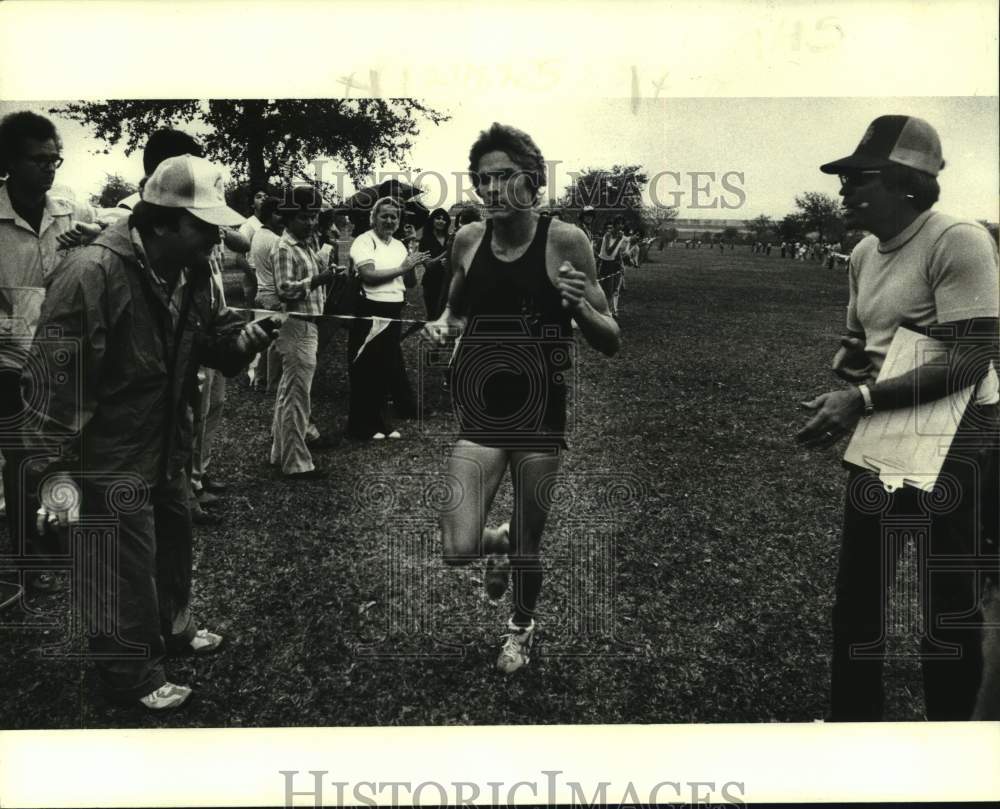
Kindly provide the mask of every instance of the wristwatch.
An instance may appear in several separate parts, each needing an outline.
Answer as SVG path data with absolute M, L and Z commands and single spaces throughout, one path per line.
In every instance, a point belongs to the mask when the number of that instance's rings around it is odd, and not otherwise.
M 864 417 L 869 418 L 874 412 L 874 407 L 871 392 L 869 386 L 866 384 L 861 384 L 858 387 L 864 402 Z

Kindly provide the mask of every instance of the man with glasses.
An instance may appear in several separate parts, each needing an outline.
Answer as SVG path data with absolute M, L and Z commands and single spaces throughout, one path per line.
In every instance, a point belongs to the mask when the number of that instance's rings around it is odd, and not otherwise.
M 886 115 L 872 122 L 853 155 L 821 166 L 823 173 L 839 174 L 846 226 L 871 232 L 850 254 L 847 332 L 832 369 L 851 386 L 820 395 L 805 405 L 813 414 L 796 438 L 810 448 L 828 448 L 850 433 L 861 418 L 883 410 L 915 407 L 974 384 L 974 390 L 942 468 L 937 491 L 929 495 L 907 486 L 885 495 L 876 474 L 853 466 L 849 476 L 833 614 L 834 647 L 832 665 L 830 719 L 837 721 L 871 721 L 883 718 L 882 673 L 889 595 L 899 551 L 893 535 L 906 529 L 930 534 L 926 554 L 918 556 L 925 629 L 921 641 L 926 716 L 933 721 L 970 719 L 982 675 L 980 585 L 985 578 L 996 579 L 998 412 L 997 344 L 998 328 L 998 247 L 982 226 L 930 210 L 939 197 L 937 175 L 944 166 L 938 134 L 927 122 L 910 116 Z M 926 364 L 893 379 L 879 379 L 879 371 L 900 325 L 944 340 L 949 351 L 947 363 Z M 876 492 L 885 508 L 871 505 Z
M 19 488 L 21 454 L 18 433 L 23 403 L 19 379 L 32 341 L 45 293 L 44 287 L 61 258 L 59 236 L 73 229 L 76 222 L 93 222 L 93 209 L 50 194 L 57 169 L 62 165 L 61 140 L 51 121 L 28 110 L 6 115 L 0 123 L 0 174 L 6 174 L 6 182 L 0 189 L 0 446 L 5 456 L 3 478 L 11 545 L 15 554 L 20 553 L 22 537 L 29 553 L 55 550 L 32 530 L 34 509 L 28 505 L 29 493 Z M 28 579 L 34 590 L 49 591 L 58 588 L 58 580 L 46 573 Z M 0 590 L 0 604 L 8 600 Z

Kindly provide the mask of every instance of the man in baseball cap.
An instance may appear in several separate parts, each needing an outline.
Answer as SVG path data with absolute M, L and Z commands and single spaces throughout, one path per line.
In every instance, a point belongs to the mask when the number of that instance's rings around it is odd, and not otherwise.
M 108 226 L 90 245 L 69 254 L 54 275 L 40 318 L 39 332 L 58 334 L 59 340 L 39 340 L 33 345 L 33 369 L 48 369 L 41 380 L 22 375 L 23 385 L 44 385 L 47 396 L 35 397 L 38 443 L 52 450 L 35 471 L 34 483 L 42 488 L 39 526 L 93 521 L 114 526 L 114 552 L 108 555 L 103 544 L 79 544 L 88 561 L 79 568 L 87 626 L 100 630 L 89 639 L 103 690 L 110 701 L 161 711 L 182 706 L 192 689 L 167 682 L 163 666 L 166 654 L 208 654 L 220 648 L 222 637 L 197 627 L 191 613 L 192 535 L 186 466 L 191 451 L 192 425 L 191 399 L 201 364 L 234 376 L 270 341 L 268 331 L 257 322 L 245 326 L 240 315 L 226 308 L 212 284 L 209 256 L 220 240 L 220 225 L 237 224 L 243 219 L 225 205 L 221 175 L 210 162 L 186 154 L 164 160 L 149 177 L 132 213 Z
M 877 118 L 870 124 L 854 152 L 849 156 L 825 164 L 819 168 L 825 174 L 841 174 L 846 171 L 880 169 L 893 165 L 906 166 L 936 177 L 945 164 L 938 135 L 930 124 L 919 118 L 902 115 L 885 115 Z
M 186 154 L 163 160 L 146 182 L 142 192 L 142 200 L 150 204 L 168 208 L 182 208 L 204 222 L 219 227 L 238 226 L 244 223 L 244 217 L 226 205 L 222 175 L 212 163 L 204 158 Z
M 885 115 L 872 122 L 852 155 L 820 166 L 822 172 L 839 175 L 846 225 L 871 232 L 851 252 L 846 330 L 832 368 L 848 385 L 803 403 L 812 416 L 796 438 L 808 447 L 826 449 L 851 433 L 860 419 L 885 410 L 911 410 L 910 429 L 922 420 L 917 408 L 972 385 L 972 395 L 951 445 L 932 435 L 915 435 L 932 453 L 946 453 L 934 497 L 906 485 L 873 499 L 868 494 L 884 490 L 875 470 L 850 466 L 834 605 L 830 719 L 875 722 L 883 717 L 882 667 L 890 593 L 900 546 L 895 537 L 908 530 L 927 538 L 916 554 L 925 613 L 921 646 L 927 719 L 958 720 L 971 718 L 982 676 L 980 582 L 997 578 L 997 476 L 1000 421 L 997 369 L 1000 280 L 996 243 L 981 225 L 931 210 L 940 193 L 937 176 L 944 166 L 940 140 L 930 123 L 908 115 Z M 880 379 L 880 370 L 898 328 L 904 326 L 942 341 L 949 350 L 943 363 L 941 351 L 922 351 L 920 356 L 934 359 L 901 376 Z M 951 560 L 948 570 L 940 567 L 945 556 Z

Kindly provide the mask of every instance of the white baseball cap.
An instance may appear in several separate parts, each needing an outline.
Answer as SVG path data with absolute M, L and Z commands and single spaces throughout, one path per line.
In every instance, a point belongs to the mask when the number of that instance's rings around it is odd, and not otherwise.
M 190 155 L 182 155 L 164 159 L 147 180 L 141 194 L 143 200 L 151 204 L 169 208 L 183 208 L 196 217 L 210 224 L 221 226 L 233 226 L 242 224 L 246 218 L 226 205 L 221 172 L 208 160 Z

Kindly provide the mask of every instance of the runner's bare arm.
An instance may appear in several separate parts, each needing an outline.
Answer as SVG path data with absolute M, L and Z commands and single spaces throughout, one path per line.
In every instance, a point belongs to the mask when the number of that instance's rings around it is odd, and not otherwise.
M 616 354 L 620 347 L 620 334 L 617 322 L 611 317 L 605 295 L 597 280 L 596 266 L 589 240 L 582 231 L 572 226 L 560 224 L 552 228 L 546 255 L 547 268 L 555 267 L 559 274 L 553 281 L 562 294 L 564 305 L 570 308 L 583 336 L 595 348 L 608 356 Z
M 430 322 L 425 326 L 424 333 L 428 339 L 437 344 L 444 344 L 449 337 L 460 336 L 464 331 L 466 324 L 466 273 L 485 230 L 481 223 L 470 223 L 459 231 L 454 240 L 449 262 L 454 269 L 452 273 L 448 293 L 447 304 L 438 319 Z

